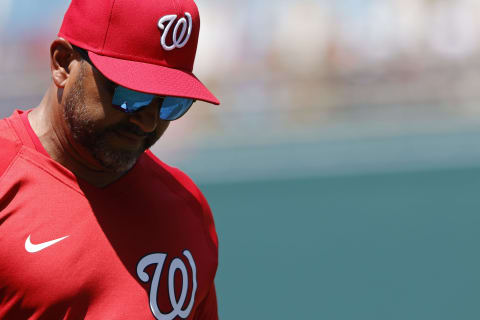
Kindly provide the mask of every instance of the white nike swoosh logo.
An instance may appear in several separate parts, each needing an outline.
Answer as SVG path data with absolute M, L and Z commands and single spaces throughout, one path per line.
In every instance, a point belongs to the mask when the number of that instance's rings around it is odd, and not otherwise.
M 27 252 L 34 253 L 42 250 L 59 242 L 63 240 L 68 237 L 69 236 L 67 236 L 53 240 L 46 242 L 38 244 L 33 244 L 30 239 L 31 236 L 29 235 L 25 242 L 25 248 Z

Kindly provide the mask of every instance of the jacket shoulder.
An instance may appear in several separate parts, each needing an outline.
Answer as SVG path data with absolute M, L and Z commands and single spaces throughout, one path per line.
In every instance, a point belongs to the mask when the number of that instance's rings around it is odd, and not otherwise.
M 213 215 L 210 207 L 205 197 L 199 188 L 191 178 L 185 173 L 179 169 L 171 166 L 163 162 L 154 155 L 149 150 L 146 155 L 151 161 L 155 162 L 156 165 L 160 167 L 162 171 L 166 171 L 171 178 L 176 183 L 172 183 L 180 186 L 182 190 L 186 191 L 194 198 L 196 202 L 201 208 L 202 219 L 210 239 L 217 251 L 218 249 L 218 238 L 216 232 Z
M 3 118 L 5 119 L 0 119 L 0 138 L 4 138 L 6 140 L 17 141 L 18 139 L 12 128 L 8 122 L 8 118 Z
M 4 173 L 6 171 L 10 164 L 19 152 L 22 146 L 6 119 L 1 119 L 0 122 L 0 178 Z

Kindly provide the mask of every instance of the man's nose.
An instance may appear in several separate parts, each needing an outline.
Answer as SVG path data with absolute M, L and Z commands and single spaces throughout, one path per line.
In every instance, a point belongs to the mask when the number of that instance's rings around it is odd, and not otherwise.
M 132 123 L 136 125 L 143 131 L 148 133 L 153 131 L 157 128 L 159 120 L 159 105 L 158 101 L 153 100 L 149 105 L 130 115 L 129 120 Z

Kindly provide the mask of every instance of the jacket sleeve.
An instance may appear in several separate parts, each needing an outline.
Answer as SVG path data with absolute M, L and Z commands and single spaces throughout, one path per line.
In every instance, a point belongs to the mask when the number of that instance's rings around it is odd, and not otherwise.
M 209 292 L 205 298 L 201 303 L 197 309 L 195 313 L 194 320 L 218 320 L 217 300 L 216 295 L 215 285 L 213 284 L 210 289 Z

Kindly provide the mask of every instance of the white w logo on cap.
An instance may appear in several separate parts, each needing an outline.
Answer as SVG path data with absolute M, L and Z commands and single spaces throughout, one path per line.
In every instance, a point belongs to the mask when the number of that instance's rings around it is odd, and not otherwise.
M 163 34 L 161 38 L 161 45 L 166 51 L 170 51 L 176 48 L 181 48 L 185 46 L 189 39 L 191 35 L 193 25 L 192 20 L 190 13 L 186 12 L 185 15 L 188 18 L 183 17 L 177 21 L 173 31 L 173 45 L 166 45 L 166 38 L 173 24 L 177 17 L 177 15 L 167 15 L 161 18 L 158 22 L 158 27 L 162 30 L 164 30 Z M 164 24 L 167 20 L 169 22 L 165 28 Z M 178 33 L 181 26 L 181 30 L 180 35 Z

